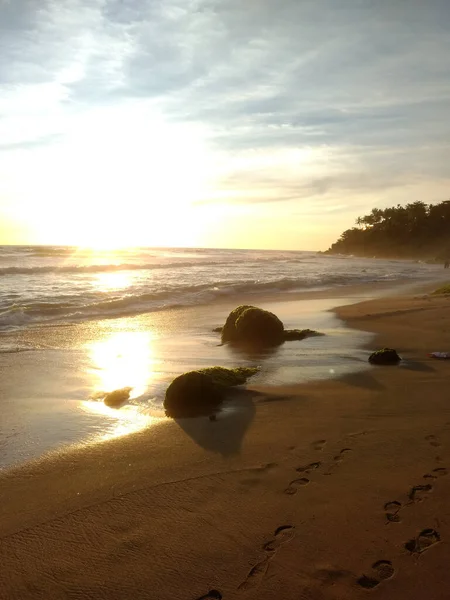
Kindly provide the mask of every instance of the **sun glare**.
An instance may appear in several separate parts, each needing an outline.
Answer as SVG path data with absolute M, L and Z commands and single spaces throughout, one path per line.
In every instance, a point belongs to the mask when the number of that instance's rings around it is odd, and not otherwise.
M 152 367 L 156 361 L 152 346 L 152 334 L 148 331 L 122 331 L 111 334 L 108 338 L 93 343 L 89 350 L 92 366 L 89 371 L 93 378 L 93 392 L 110 392 L 125 387 L 132 387 L 131 398 L 139 397 L 145 392 L 154 374 Z
M 130 399 L 136 398 L 145 393 L 154 375 L 153 365 L 156 363 L 152 346 L 152 334 L 147 331 L 120 331 L 110 334 L 107 338 L 91 344 L 88 349 L 91 365 L 88 371 L 92 378 L 93 398 L 101 392 L 109 392 L 125 387 L 131 387 Z M 163 417 L 148 414 L 144 407 L 134 404 L 128 404 L 118 409 L 108 407 L 101 401 L 90 400 L 80 403 L 84 411 L 109 417 L 114 420 L 112 427 L 106 423 L 104 432 L 100 437 L 101 441 L 129 434 L 161 421 Z
M 104 441 L 137 432 L 151 425 L 155 425 L 163 421 L 165 417 L 158 417 L 141 412 L 137 406 L 131 405 L 126 406 L 118 410 L 108 407 L 101 402 L 83 401 L 82 408 L 87 412 L 108 417 L 114 420 L 112 427 L 106 426 L 106 430 L 102 433 L 96 441 Z
M 122 272 L 108 272 L 98 273 L 92 283 L 94 287 L 101 291 L 108 291 L 128 288 L 131 286 L 133 277 L 129 272 Z

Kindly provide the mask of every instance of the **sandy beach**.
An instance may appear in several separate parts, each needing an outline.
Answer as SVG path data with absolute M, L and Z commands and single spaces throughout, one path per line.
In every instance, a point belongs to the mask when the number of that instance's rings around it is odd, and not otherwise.
M 448 599 L 450 587 L 449 571 L 450 507 L 446 499 L 450 491 L 450 413 L 448 386 L 449 362 L 427 358 L 428 351 L 450 350 L 449 298 L 420 293 L 395 295 L 341 307 L 336 313 L 351 329 L 373 333 L 369 347 L 394 346 L 404 360 L 399 367 L 375 367 L 332 379 L 292 385 L 250 385 L 232 400 L 236 419 L 163 420 L 136 433 L 46 458 L 5 472 L 0 478 L 0 597 L 7 599 L 153 599 L 157 600 L 240 599 L 334 599 L 365 598 L 369 593 L 384 599 Z M 360 352 L 366 362 L 369 348 Z

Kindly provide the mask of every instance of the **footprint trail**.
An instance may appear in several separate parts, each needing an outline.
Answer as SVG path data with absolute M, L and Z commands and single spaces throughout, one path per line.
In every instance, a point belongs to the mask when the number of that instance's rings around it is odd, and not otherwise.
M 289 486 L 284 490 L 284 493 L 288 495 L 292 495 L 296 494 L 299 488 L 308 485 L 310 482 L 309 478 L 303 477 L 294 480 L 290 482 Z
M 378 586 L 381 582 L 392 578 L 395 573 L 395 570 L 391 562 L 387 560 L 379 560 L 372 565 L 370 575 L 364 575 L 357 580 L 358 585 L 366 589 L 372 589 Z
M 268 570 L 269 564 L 275 555 L 278 549 L 285 543 L 293 539 L 295 532 L 295 528 L 289 525 L 285 525 L 277 528 L 272 539 L 268 541 L 263 545 L 263 549 L 266 554 L 265 558 L 252 567 L 245 580 L 238 586 L 238 591 L 244 592 L 259 586 Z
M 419 554 L 430 548 L 441 540 L 440 534 L 436 530 L 429 528 L 431 529 L 424 529 L 417 537 L 412 539 L 405 543 L 405 548 L 410 552 L 414 554 Z

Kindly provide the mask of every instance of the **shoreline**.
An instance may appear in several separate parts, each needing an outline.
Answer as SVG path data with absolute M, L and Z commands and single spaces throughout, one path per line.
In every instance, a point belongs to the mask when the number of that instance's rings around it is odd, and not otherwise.
M 0 475 L 0 552 L 8 579 L 0 574 L 0 590 L 4 597 L 28 599 L 38 588 L 46 598 L 60 598 L 63 589 L 83 590 L 84 595 L 124 600 L 132 594 L 151 599 L 158 588 L 158 599 L 199 598 L 212 589 L 219 589 L 224 598 L 241 598 L 242 590 L 259 599 L 299 597 L 303 592 L 320 599 L 361 598 L 368 592 L 358 582 L 363 576 L 374 577 L 371 565 L 381 560 L 389 562 L 395 575 L 378 581 L 383 598 L 400 600 L 425 597 L 444 599 L 450 582 L 447 567 L 450 550 L 438 541 L 450 539 L 450 510 L 445 502 L 450 489 L 450 479 L 444 471 L 450 466 L 450 409 L 447 398 L 448 362 L 429 359 L 425 352 L 450 348 L 449 297 L 402 296 L 372 300 L 337 308 L 340 318 L 377 336 L 375 344 L 396 346 L 406 360 L 401 367 L 380 367 L 334 379 L 289 386 L 248 386 L 240 400 L 235 422 L 165 422 L 151 429 L 15 469 Z M 405 544 L 426 529 L 437 530 L 438 536 L 424 554 L 405 551 Z M 386 524 L 386 502 L 399 503 L 400 521 Z M 219 449 L 232 437 L 240 440 L 239 454 L 222 454 Z M 432 493 L 415 491 L 410 499 L 412 488 L 430 484 Z M 263 546 L 271 540 L 276 552 L 267 554 Z M 278 538 L 282 530 L 290 534 Z M 262 562 L 264 568 L 252 570 Z
M 247 387 L 253 389 L 296 389 L 299 385 L 337 379 L 369 369 L 364 351 L 370 347 L 375 331 L 348 322 L 346 309 L 382 296 L 397 297 L 409 292 L 424 293 L 439 284 L 440 280 L 433 284 L 420 282 L 361 284 L 306 294 L 286 294 L 281 298 L 270 295 L 259 296 L 257 304 L 281 317 L 287 328 L 311 328 L 327 331 L 325 337 L 286 343 L 276 350 L 274 356 L 249 356 L 217 344 L 218 336 L 211 331 L 213 327 L 224 320 L 235 304 L 217 303 L 212 306 L 182 308 L 128 318 L 53 327 L 40 327 L 24 330 L 20 333 L 29 344 L 39 343 L 38 354 L 32 349 L 24 354 L 15 352 L 2 357 L 10 374 L 10 386 L 0 385 L 0 394 L 9 397 L 12 405 L 24 395 L 56 397 L 47 406 L 44 402 L 42 418 L 58 427 L 58 419 L 74 419 L 71 437 L 42 445 L 42 450 L 23 456 L 19 445 L 17 458 L 2 464 L 0 456 L 0 473 L 31 464 L 111 439 L 133 434 L 166 419 L 162 406 L 163 391 L 173 378 L 184 371 L 218 364 L 224 366 L 252 366 L 259 364 L 263 367 L 257 377 L 248 382 Z M 105 408 L 103 404 L 89 401 L 89 396 L 97 390 L 85 375 L 87 355 L 75 368 L 80 373 L 74 378 L 62 360 L 73 370 L 72 353 L 84 355 L 90 346 L 107 351 L 107 363 L 93 364 L 94 369 L 107 370 L 104 385 L 112 385 L 111 390 L 132 384 L 132 379 L 111 379 L 111 353 L 127 351 L 128 335 L 155 328 L 158 336 L 173 338 L 173 343 L 166 348 L 154 340 L 152 352 L 160 357 L 166 373 L 157 374 L 150 362 L 151 377 L 157 376 L 156 385 L 149 380 L 143 383 L 150 365 L 142 364 L 139 369 L 137 384 L 145 395 L 118 410 Z M 41 378 L 40 372 L 49 360 L 56 365 L 48 374 L 53 381 Z M 195 322 L 196 326 L 180 337 L 180 325 L 184 322 Z M 20 373 L 27 370 L 32 387 L 23 384 Z M 183 359 L 178 346 L 186 345 L 188 356 Z M 76 431 L 80 427 L 95 428 L 92 434 Z M 183 362 L 179 364 L 168 356 L 178 353 Z M 4 432 L 8 426 L 8 412 L 3 412 Z M 32 437 L 20 442 L 20 436 L 16 442 L 36 445 Z M 113 369 L 127 369 L 127 364 L 118 363 Z M 68 376 L 74 382 L 67 387 L 64 380 Z M 145 354 L 146 349 L 140 342 L 137 349 Z M 17 420 L 21 416 L 13 412 L 10 418 Z M 130 337 L 131 343 L 139 342 L 139 337 Z M 240 302 L 247 303 L 252 299 L 244 296 Z M 132 350 L 131 359 L 141 361 Z M 110 350 L 110 340 L 119 339 Z M 194 340 L 199 336 L 203 349 Z M 29 434 L 41 436 L 39 429 Z M 10 427 L 16 428 L 13 419 Z M 335 314 L 339 320 L 332 322 Z
M 242 297 L 240 303 L 252 302 L 274 312 L 283 320 L 287 328 L 310 328 L 326 331 L 326 337 L 286 343 L 270 356 L 249 356 L 219 345 L 220 337 L 211 330 L 224 321 L 230 310 L 236 306 L 228 301 L 204 306 L 173 309 L 128 318 L 88 322 L 55 327 L 44 326 L 27 329 L 10 337 L 29 351 L 5 353 L 0 356 L 1 363 L 11 376 L 0 385 L 0 394 L 9 398 L 11 409 L 3 412 L 3 440 L 8 454 L 0 458 L 0 471 L 60 452 L 70 452 L 72 448 L 135 432 L 165 417 L 161 406 L 164 390 L 174 377 L 185 371 L 217 364 L 230 367 L 262 365 L 262 369 L 253 385 L 287 385 L 292 383 L 327 379 L 366 368 L 357 358 L 368 334 L 352 331 L 334 317 L 333 307 L 417 287 L 417 281 L 394 285 L 388 282 L 384 284 L 363 284 L 307 293 Z M 131 402 L 118 411 L 87 399 L 100 390 L 111 391 L 125 386 L 134 387 Z M 50 435 L 34 425 L 34 421 L 55 429 Z M 16 403 L 24 411 L 31 411 L 31 418 L 14 411 Z M 29 385 L 21 379 L 21 371 L 28 372 Z M 28 425 L 17 427 L 24 416 Z M 116 354 L 124 355 L 124 360 L 114 360 Z M 8 436 L 8 428 L 14 432 L 14 437 Z M 63 421 L 65 430 L 58 431 Z M 2 432 L 0 427 L 0 446 L 2 442 Z
M 289 291 L 278 290 L 269 292 L 247 293 L 240 293 L 237 300 L 237 295 L 231 296 L 226 295 L 216 297 L 195 305 L 190 304 L 157 308 L 148 312 L 126 313 L 119 315 L 86 318 L 81 320 L 53 321 L 52 320 L 28 324 L 28 326 L 21 326 L 0 330 L 0 341 L 24 334 L 43 331 L 41 330 L 88 326 L 95 323 L 129 319 L 138 319 L 166 313 L 175 313 L 194 310 L 200 307 L 206 309 L 210 307 L 217 308 L 242 304 L 272 303 L 278 301 L 294 301 L 355 297 L 359 295 L 363 298 L 372 297 L 374 291 L 376 297 L 394 294 L 400 289 L 413 290 L 419 287 L 427 288 L 431 285 L 438 285 L 443 281 L 447 281 L 446 274 L 436 272 L 431 279 L 415 278 L 355 283 L 356 284 L 336 284 L 331 287 L 315 287 Z

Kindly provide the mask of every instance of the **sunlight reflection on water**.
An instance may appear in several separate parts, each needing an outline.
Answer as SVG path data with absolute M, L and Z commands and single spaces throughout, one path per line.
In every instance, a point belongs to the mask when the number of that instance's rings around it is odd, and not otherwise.
M 103 291 L 110 291 L 116 289 L 122 289 L 130 287 L 132 285 L 134 277 L 132 276 L 130 272 L 101 272 L 97 273 L 95 278 L 92 282 L 93 286 Z
M 151 331 L 119 331 L 111 333 L 106 337 L 91 343 L 88 347 L 90 362 L 88 373 L 92 378 L 93 397 L 125 387 L 131 388 L 130 399 L 138 398 L 146 392 L 155 375 L 154 366 L 157 361 L 155 355 L 153 344 L 153 335 Z M 143 406 L 128 404 L 117 409 L 106 406 L 102 401 L 89 400 L 81 402 L 81 408 L 87 412 L 107 417 L 106 430 L 100 434 L 99 440 L 111 439 L 132 433 L 159 422 L 165 418 L 161 415 L 157 416 L 148 414 Z
M 153 336 L 151 331 L 119 331 L 112 333 L 107 337 L 94 342 L 88 347 L 92 366 L 88 371 L 94 380 L 93 384 L 94 392 L 110 392 L 120 388 L 127 387 L 132 388 L 130 397 L 135 398 L 142 395 L 146 390 L 154 375 L 153 367 L 156 362 L 152 341 Z
M 81 408 L 87 412 L 98 415 L 102 415 L 108 418 L 108 423 L 105 427 L 106 431 L 101 432 L 96 441 L 103 441 L 131 434 L 139 431 L 143 429 L 160 423 L 166 419 L 166 417 L 149 415 L 141 411 L 139 406 L 133 405 L 126 405 L 119 410 L 108 407 L 102 402 L 89 400 L 81 402 Z

